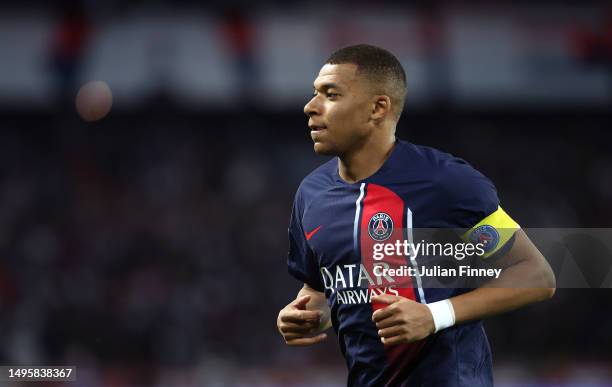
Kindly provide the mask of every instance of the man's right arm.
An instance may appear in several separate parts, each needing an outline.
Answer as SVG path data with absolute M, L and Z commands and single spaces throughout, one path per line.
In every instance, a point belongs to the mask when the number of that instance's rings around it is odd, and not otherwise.
M 305 346 L 315 344 L 326 339 L 327 335 L 324 331 L 331 327 L 330 310 L 324 294 L 304 284 L 298 293 L 297 298 L 279 312 L 277 319 L 277 326 L 286 343 L 292 346 Z

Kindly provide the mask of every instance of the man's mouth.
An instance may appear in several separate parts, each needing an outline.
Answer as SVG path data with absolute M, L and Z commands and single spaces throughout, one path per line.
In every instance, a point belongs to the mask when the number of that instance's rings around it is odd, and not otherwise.
M 313 131 L 320 131 L 326 129 L 326 127 L 321 125 L 309 125 L 310 129 Z

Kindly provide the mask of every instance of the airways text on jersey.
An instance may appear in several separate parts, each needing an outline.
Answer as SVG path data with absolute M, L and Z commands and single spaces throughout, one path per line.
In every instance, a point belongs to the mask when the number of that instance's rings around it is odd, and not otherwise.
M 370 304 L 372 296 L 376 295 L 385 294 L 399 295 L 396 282 L 394 278 L 388 275 L 378 276 L 370 274 L 364 264 L 346 264 L 344 265 L 337 265 L 331 270 L 325 267 L 321 267 L 321 276 L 325 289 L 335 296 L 336 302 L 343 304 L 354 304 L 365 303 Z M 388 267 L 388 263 L 376 263 L 379 265 Z

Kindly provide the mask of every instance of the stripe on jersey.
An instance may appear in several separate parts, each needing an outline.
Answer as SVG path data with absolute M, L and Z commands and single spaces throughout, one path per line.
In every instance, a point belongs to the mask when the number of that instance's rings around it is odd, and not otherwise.
M 404 204 L 401 198 L 396 194 L 387 188 L 373 184 L 367 184 L 367 193 L 364 198 L 361 219 L 360 246 L 362 262 L 370 274 L 373 273 L 374 265 L 373 255 L 375 243 L 394 243 L 397 241 L 403 241 L 402 229 L 404 228 L 403 220 Z M 375 240 L 370 236 L 368 227 L 371 218 L 378 213 L 385 213 L 390 217 L 393 223 L 393 229 L 389 238 L 381 242 Z M 381 285 L 377 282 L 378 288 L 395 284 L 400 295 L 409 299 L 416 300 L 411 280 L 405 277 L 393 278 L 394 283 L 389 283 L 386 279 L 381 280 Z M 397 267 L 406 265 L 406 257 L 402 255 L 391 255 L 378 262 L 389 264 L 390 267 Z M 373 304 L 374 311 L 385 306 Z
M 353 238 L 354 240 L 354 248 L 355 254 L 359 255 L 359 241 L 358 236 L 359 226 L 359 222 L 361 210 L 361 202 L 364 196 L 365 188 L 366 183 L 362 183 L 360 187 L 360 194 L 356 202 L 356 208 L 354 222 Z
M 415 277 L 418 290 L 418 293 L 421 303 L 427 303 L 425 297 L 421 279 L 418 268 L 418 265 L 416 261 L 416 256 L 413 260 L 410 256 L 409 259 L 410 263 L 415 272 Z M 413 233 L 412 210 L 408 207 L 406 207 L 406 222 L 407 224 L 405 237 L 408 241 L 411 246 L 414 246 Z
M 361 230 L 360 241 L 362 262 L 368 272 L 373 273 L 374 262 L 373 257 L 373 247 L 375 243 L 380 243 L 369 236 L 368 228 L 370 219 L 379 212 L 383 212 L 390 216 L 393 222 L 394 228 L 390 237 L 381 243 L 393 243 L 398 240 L 403 242 L 404 216 L 404 201 L 396 194 L 387 188 L 373 184 L 367 184 L 367 189 L 361 212 Z M 386 369 L 388 384 L 392 385 L 405 377 L 404 373 L 409 371 L 410 365 L 416 358 L 426 341 L 422 340 L 410 344 L 391 346 L 384 345 L 384 348 L 388 363 Z M 412 277 L 395 277 L 396 290 L 400 296 L 416 301 L 416 297 L 413 286 Z M 402 255 L 391 255 L 384 258 L 381 262 L 386 262 L 391 267 L 397 267 L 401 265 L 406 265 L 406 257 Z M 387 304 L 372 303 L 372 312 L 385 307 Z M 369 286 L 369 289 L 384 287 L 389 284 L 383 280 L 381 286 Z M 387 289 L 387 294 L 391 294 Z

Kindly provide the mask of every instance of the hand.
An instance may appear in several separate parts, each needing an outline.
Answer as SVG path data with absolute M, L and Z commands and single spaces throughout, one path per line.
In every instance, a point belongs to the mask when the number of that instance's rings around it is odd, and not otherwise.
M 286 343 L 291 346 L 305 346 L 318 343 L 326 339 L 327 335 L 323 333 L 313 336 L 320 330 L 321 312 L 314 310 L 306 310 L 306 305 L 312 296 L 306 295 L 295 300 L 280 311 L 277 320 L 277 326 Z
M 388 304 L 383 308 L 375 311 L 372 316 L 372 319 L 376 324 L 381 341 L 386 345 L 395 345 L 411 343 L 423 339 L 436 331 L 432 314 L 427 306 L 406 298 L 383 293 L 382 295 L 373 296 L 371 300 L 374 303 L 379 303 Z

